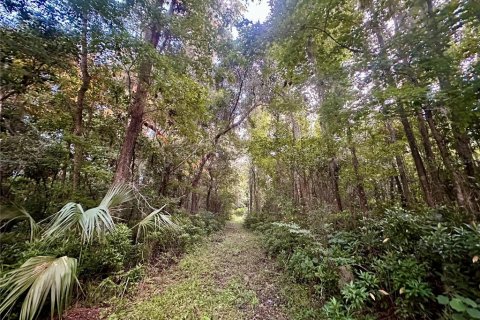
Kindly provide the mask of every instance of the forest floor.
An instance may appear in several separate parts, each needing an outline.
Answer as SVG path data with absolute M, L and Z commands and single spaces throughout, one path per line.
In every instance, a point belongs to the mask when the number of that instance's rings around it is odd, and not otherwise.
M 202 320 L 225 319 L 290 319 L 292 314 L 297 308 L 303 309 L 308 293 L 288 280 L 274 261 L 266 256 L 257 235 L 243 228 L 239 221 L 228 222 L 224 230 L 213 235 L 184 256 L 178 264 L 150 276 L 140 285 L 135 294 L 115 305 L 110 309 L 108 319 L 198 319 Z

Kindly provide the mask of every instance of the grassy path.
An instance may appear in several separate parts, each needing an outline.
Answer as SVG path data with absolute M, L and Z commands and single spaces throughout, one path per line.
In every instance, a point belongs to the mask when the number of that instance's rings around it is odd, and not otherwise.
M 218 233 L 183 258 L 178 265 L 156 277 L 150 278 L 144 288 L 140 289 L 136 298 L 115 311 L 108 319 L 198 319 L 202 320 L 231 319 L 289 319 L 286 315 L 286 300 L 282 298 L 282 275 L 273 261 L 266 257 L 256 235 L 242 228 L 241 224 L 236 222 L 229 222 L 223 232 Z

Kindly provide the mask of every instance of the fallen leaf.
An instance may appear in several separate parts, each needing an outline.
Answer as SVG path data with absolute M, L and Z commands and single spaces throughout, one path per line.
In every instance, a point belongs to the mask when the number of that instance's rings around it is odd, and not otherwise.
M 374 293 L 369 293 L 370 297 L 375 301 L 376 300 L 374 295 L 372 294 Z
M 389 293 L 384 290 L 380 289 L 379 292 L 384 295 L 389 295 Z
M 389 241 L 389 238 L 385 238 L 383 241 L 383 243 L 385 243 Z
M 473 263 L 477 263 L 479 260 L 479 256 L 474 256 L 472 259 Z

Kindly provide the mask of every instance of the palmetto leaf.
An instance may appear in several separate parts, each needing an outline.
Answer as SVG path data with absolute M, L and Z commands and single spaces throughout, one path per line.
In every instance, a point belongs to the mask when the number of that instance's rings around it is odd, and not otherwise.
M 102 200 L 99 206 L 100 207 L 112 208 L 133 199 L 132 190 L 128 185 L 122 184 L 116 184 L 118 185 L 113 185 Z
M 168 228 L 174 230 L 178 229 L 178 225 L 173 222 L 170 215 L 162 214 L 162 210 L 166 207 L 164 206 L 159 209 L 155 210 L 149 214 L 136 225 L 137 229 L 137 234 L 136 239 L 137 243 L 141 237 L 145 237 L 149 231 L 154 231 Z
M 2 226 L 1 224 L 0 229 L 4 227 L 7 224 L 15 220 L 23 220 L 25 219 L 29 221 L 30 229 L 30 241 L 33 241 L 40 229 L 39 225 L 37 223 L 31 216 L 24 208 L 7 208 L 2 206 L 0 209 L 0 221 L 6 221 Z
M 72 287 L 76 281 L 77 260 L 66 256 L 58 258 L 50 256 L 38 256 L 29 259 L 20 267 L 7 273 L 0 281 L 0 289 L 2 300 L 0 303 L 0 314 L 5 314 L 11 309 L 18 299 L 26 293 L 21 309 L 20 320 L 34 319 L 44 304 L 49 294 L 50 296 L 51 311 L 52 317 L 56 308 L 60 315 L 69 303 Z
M 132 199 L 131 190 L 127 185 L 114 185 L 107 193 L 100 203 L 98 207 L 92 208 L 84 211 L 80 204 L 72 203 L 68 203 L 58 212 L 50 218 L 50 223 L 43 235 L 45 239 L 53 239 L 73 230 L 80 230 L 83 242 L 90 242 L 95 236 L 102 237 L 116 228 L 110 211 L 112 208 Z
M 65 205 L 62 209 L 50 217 L 50 223 L 48 227 L 43 234 L 43 238 L 48 240 L 52 240 L 58 237 L 63 235 L 67 232 L 79 227 L 80 218 L 83 213 L 83 208 L 78 204 L 71 202 Z

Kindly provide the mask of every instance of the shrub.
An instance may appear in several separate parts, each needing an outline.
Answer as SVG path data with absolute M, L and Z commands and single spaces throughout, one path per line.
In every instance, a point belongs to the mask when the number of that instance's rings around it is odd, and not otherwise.
M 104 240 L 92 242 L 85 247 L 80 255 L 79 270 L 82 278 L 101 278 L 108 274 L 118 272 L 124 269 L 127 262 L 132 263 L 131 259 L 134 247 L 132 240 L 132 230 L 124 224 L 117 224 L 113 232 L 109 233 Z
M 279 223 L 275 222 L 270 225 L 270 228 L 266 229 L 264 238 L 268 252 L 272 255 L 278 255 L 281 253 L 285 256 L 289 257 L 295 248 L 306 248 L 312 246 L 314 243 L 314 239 L 310 231 L 301 228 L 297 225 L 293 223 Z
M 327 301 L 322 310 L 327 319 L 367 319 L 369 314 L 392 314 L 401 319 L 419 319 L 444 318 L 473 319 L 480 301 L 474 301 L 480 294 L 480 227 L 475 224 L 461 224 L 459 216 L 445 210 L 413 212 L 398 208 L 394 208 L 357 220 L 344 218 L 351 215 L 346 213 L 308 217 L 305 224 L 311 224 L 313 232 L 294 223 L 268 222 L 262 219 L 260 215 L 247 216 L 246 225 L 262 232 L 267 252 L 281 260 L 287 270 L 297 282 L 309 287 L 316 297 Z M 435 296 L 446 297 L 435 302 Z

